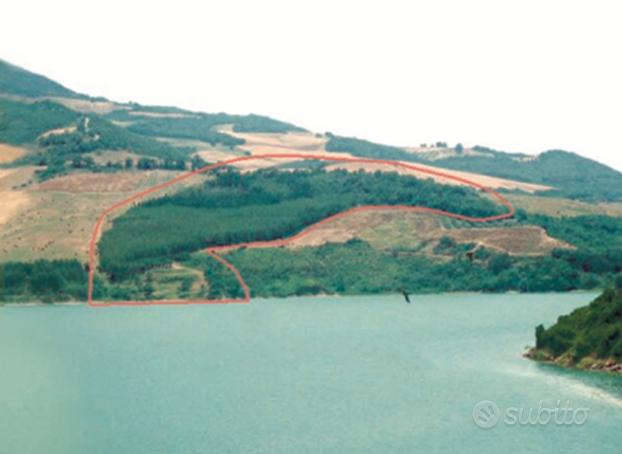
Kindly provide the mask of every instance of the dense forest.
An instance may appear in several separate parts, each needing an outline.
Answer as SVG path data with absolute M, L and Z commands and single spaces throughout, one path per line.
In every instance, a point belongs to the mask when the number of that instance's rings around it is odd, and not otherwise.
M 3 142 L 16 145 L 21 145 L 36 142 L 39 136 L 47 131 L 67 126 L 73 123 L 78 118 L 78 114 L 70 110 L 59 104 L 49 101 L 41 101 L 33 103 L 20 103 L 0 98 L 0 142 Z
M 365 242 L 358 240 L 351 240 L 345 244 L 327 244 L 323 246 L 299 249 L 282 248 L 237 250 L 224 256 L 241 271 L 254 296 L 285 296 L 326 293 L 355 294 L 396 293 L 405 290 L 413 293 L 467 291 L 501 292 L 508 291 L 533 292 L 566 291 L 596 287 L 612 277 L 576 270 L 566 261 L 552 257 L 515 257 L 481 248 L 472 262 L 464 252 L 474 246 L 467 244 L 454 244 L 449 238 L 438 246 L 437 252 L 444 254 L 450 260 L 428 257 L 407 251 L 375 249 Z M 236 282 L 230 280 L 227 291 L 239 293 L 240 289 Z
M 325 147 L 327 151 L 340 152 L 348 152 L 355 156 L 378 159 L 397 160 L 413 162 L 424 162 L 424 160 L 415 154 L 398 147 L 383 145 L 352 137 L 344 137 L 338 136 L 328 133 L 329 140 L 327 142 Z
M 311 224 L 332 215 L 358 205 L 385 204 L 421 205 L 474 216 L 485 216 L 499 213 L 501 209 L 471 189 L 455 186 L 447 186 L 394 173 L 351 173 L 344 171 L 325 172 L 321 170 L 286 172 L 266 170 L 244 175 L 232 170 L 219 172 L 201 187 L 189 189 L 144 203 L 130 210 L 113 221 L 113 228 L 103 234 L 99 247 L 102 268 L 114 281 L 126 279 L 136 273 L 152 267 L 165 265 L 180 255 L 213 245 L 229 244 L 257 240 L 268 240 L 289 236 Z
M 540 325 L 536 328 L 536 348 L 529 354 L 536 359 L 554 360 L 562 364 L 583 367 L 590 367 L 602 360 L 613 360 L 619 363 L 622 362 L 622 289 L 622 278 L 617 281 L 617 289 L 609 289 L 587 306 L 574 310 L 571 314 L 559 317 L 557 323 L 547 329 Z
M 207 142 L 213 145 L 219 144 L 231 147 L 243 144 L 244 140 L 216 130 L 217 126 L 232 124 L 235 132 L 243 132 L 284 133 L 298 131 L 303 131 L 303 129 L 287 123 L 264 116 L 254 115 L 233 115 L 222 113 L 217 114 L 195 113 L 180 111 L 163 112 L 155 111 L 159 113 L 172 113 L 180 116 L 161 118 L 140 115 L 141 112 L 152 112 L 150 108 L 135 108 L 132 113 L 125 110 L 118 110 L 109 114 L 110 118 L 129 122 L 128 129 L 141 135 L 200 140 Z
M 0 302 L 40 301 L 49 302 L 69 300 L 84 300 L 86 296 L 87 273 L 84 265 L 75 260 L 58 260 L 52 261 L 38 260 L 32 263 L 19 263 L 9 262 L 0 264 Z

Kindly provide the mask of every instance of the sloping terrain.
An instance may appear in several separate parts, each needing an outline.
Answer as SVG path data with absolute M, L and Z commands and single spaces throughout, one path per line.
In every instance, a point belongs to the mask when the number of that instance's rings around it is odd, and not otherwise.
M 230 126 L 218 129 L 245 141 L 239 147 L 253 155 L 266 153 L 283 154 L 294 152 L 320 155 L 349 157 L 358 156 L 377 158 L 384 158 L 387 153 L 371 153 L 367 156 L 356 152 L 356 147 L 351 148 L 346 144 L 338 151 L 330 151 L 326 149 L 326 144 L 332 139 L 328 136 L 302 132 L 291 132 L 286 134 L 254 133 L 235 133 Z M 521 190 L 530 193 L 553 189 L 548 186 L 498 178 L 466 172 L 450 171 L 422 163 L 417 164 L 428 171 L 438 171 L 467 179 L 495 189 Z M 328 168 L 352 171 L 362 170 L 368 172 L 383 171 L 396 171 L 402 174 L 409 174 L 422 178 L 431 178 L 442 184 L 461 184 L 460 182 L 431 174 L 403 169 L 393 169 L 383 165 L 350 163 L 345 163 L 327 164 Z M 259 163 L 255 161 L 251 163 L 238 165 L 243 169 L 254 168 L 261 168 L 282 164 L 282 160 L 264 160 Z M 400 162 L 412 162 L 401 158 Z
M 436 256 L 435 250 L 442 238 L 452 238 L 456 243 L 471 244 L 474 248 L 483 247 L 516 256 L 547 256 L 555 249 L 572 247 L 568 243 L 551 238 L 542 227 L 526 225 L 480 228 L 476 227 L 466 228 L 455 227 L 436 216 L 415 213 L 388 211 L 358 213 L 323 224 L 305 236 L 295 240 L 285 247 L 294 249 L 313 246 L 314 247 L 329 243 L 344 243 L 355 238 L 365 241 L 378 250 L 389 250 L 412 251 L 429 256 Z
M 616 289 L 609 289 L 588 305 L 577 309 L 568 315 L 560 316 L 556 324 L 546 329 L 540 324 L 536 329 L 536 347 L 529 352 L 528 356 L 535 359 L 550 361 L 563 365 L 591 369 L 605 370 L 613 372 L 622 372 L 622 279 Z
M 33 97 L 59 96 L 71 98 L 82 96 L 43 76 L 35 74 L 13 65 L 0 59 L 0 93 Z
M 404 148 L 326 133 L 320 134 L 265 116 L 194 112 L 174 107 L 127 104 L 80 95 L 46 78 L 0 61 L 0 298 L 13 269 L 24 277 L 22 265 L 8 262 L 37 262 L 37 273 L 54 273 L 55 285 L 33 287 L 29 281 L 16 285 L 14 292 L 46 292 L 45 299 L 55 299 L 64 278 L 51 270 L 67 270 L 74 273 L 62 298 L 84 298 L 84 289 L 76 287 L 77 271 L 86 263 L 89 233 L 102 210 L 142 190 L 211 163 L 242 156 L 295 153 L 312 156 L 361 157 L 414 164 L 425 171 L 399 169 L 367 163 L 320 163 L 302 159 L 264 159 L 237 163 L 234 169 L 222 170 L 171 187 L 138 205 L 119 212 L 104 227 L 104 237 L 118 240 L 104 242 L 116 258 L 115 267 L 134 266 L 131 280 L 115 275 L 105 266 L 96 274 L 96 290 L 103 299 L 223 297 L 240 292 L 235 279 L 212 258 L 200 252 L 206 238 L 218 238 L 222 243 L 286 237 L 326 216 L 359 203 L 414 203 L 479 212 L 488 207 L 489 199 L 437 171 L 499 190 L 518 208 L 517 218 L 485 227 L 413 213 L 383 212 L 361 213 L 327 223 L 284 247 L 231 251 L 228 255 L 246 273 L 250 273 L 259 294 L 299 294 L 323 292 L 432 291 L 442 290 L 529 291 L 563 290 L 604 285 L 622 273 L 622 174 L 594 161 L 564 151 L 550 151 L 537 156 L 501 152 L 482 147 L 448 147 L 446 143 Z M 278 278 L 278 269 L 297 270 L 291 278 Z M 322 267 L 343 272 L 344 278 L 317 271 Z M 156 236 L 136 249 L 132 241 L 148 238 L 155 231 Z M 428 188 L 413 200 L 407 195 L 420 186 Z M 265 179 L 257 171 L 270 168 L 275 173 Z M 325 183 L 338 175 L 343 184 Z M 200 203 L 187 188 L 202 196 Z M 318 179 L 309 187 L 309 175 Z M 58 266 L 57 259 L 71 259 Z

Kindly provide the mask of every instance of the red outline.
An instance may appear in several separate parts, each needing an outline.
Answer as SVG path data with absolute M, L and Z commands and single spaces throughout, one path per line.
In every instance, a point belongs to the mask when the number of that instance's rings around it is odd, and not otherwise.
M 465 178 L 439 171 L 397 161 L 365 158 L 343 157 L 297 153 L 271 154 L 271 153 L 235 158 L 208 165 L 147 189 L 119 202 L 104 210 L 97 221 L 91 236 L 89 247 L 88 305 L 94 307 L 204 304 L 233 304 L 250 302 L 250 289 L 235 266 L 216 253 L 219 250 L 245 247 L 254 248 L 283 246 L 308 234 L 313 230 L 324 224 L 357 212 L 380 210 L 393 210 L 428 213 L 476 223 L 483 223 L 510 218 L 516 213 L 513 205 L 497 191 Z M 244 298 L 238 299 L 206 300 L 168 300 L 97 302 L 92 299 L 95 266 L 96 244 L 107 216 L 116 210 L 155 192 L 159 191 L 191 177 L 215 169 L 237 163 L 261 159 L 299 159 L 338 162 L 344 162 L 387 165 L 433 175 L 462 183 L 486 192 L 495 198 L 508 209 L 508 213 L 485 217 L 473 217 L 422 206 L 384 205 L 375 205 L 355 207 L 324 219 L 304 229 L 292 237 L 270 241 L 258 241 L 206 248 L 207 253 L 231 271 L 239 282 L 244 292 Z

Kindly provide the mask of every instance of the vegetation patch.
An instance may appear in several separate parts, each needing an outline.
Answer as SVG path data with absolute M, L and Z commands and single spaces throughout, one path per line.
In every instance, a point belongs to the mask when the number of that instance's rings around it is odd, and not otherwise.
M 536 329 L 536 347 L 528 354 L 535 359 L 551 360 L 565 365 L 622 371 L 622 291 L 610 289 L 606 291 L 599 297 L 587 306 L 574 310 L 571 314 L 558 317 L 557 323 L 547 329 L 541 324 Z M 622 287 L 622 277 L 618 281 L 618 287 Z
M 470 189 L 454 186 L 443 186 L 430 181 L 389 173 L 350 173 L 343 171 L 325 172 L 321 170 L 286 172 L 271 170 L 260 171 L 243 176 L 233 170 L 225 170 L 199 188 L 193 188 L 141 204 L 115 220 L 112 228 L 103 234 L 99 248 L 102 269 L 114 280 L 121 280 L 146 269 L 167 264 L 180 255 L 211 246 L 287 237 L 324 218 L 358 205 L 422 205 L 472 216 L 487 216 L 499 213 L 500 208 Z
M 77 119 L 78 114 L 58 104 L 48 101 L 43 101 L 32 103 L 20 103 L 0 98 L 0 142 L 16 145 L 35 143 L 38 138 L 47 131 L 64 127 L 73 123 Z
M 16 95 L 31 97 L 55 96 L 70 97 L 84 97 L 45 77 L 30 72 L 1 60 L 0 61 L 0 92 L 8 93 Z
M 569 264 L 551 257 L 538 258 L 512 257 L 482 248 L 478 250 L 471 261 L 466 254 L 474 245 L 456 243 L 449 239 L 444 240 L 438 245 L 437 253 L 447 255 L 448 259 L 442 260 L 401 250 L 379 250 L 360 240 L 353 239 L 343 244 L 326 244 L 321 246 L 296 249 L 281 248 L 265 249 L 241 249 L 226 254 L 225 258 L 236 266 L 250 287 L 253 296 L 282 296 L 320 294 L 366 294 L 395 293 L 405 291 L 415 293 L 462 291 L 502 292 L 511 290 L 525 292 L 567 291 L 579 288 L 592 288 L 600 282 L 588 273 L 577 272 Z
M 398 160 L 412 162 L 424 162 L 415 153 L 409 152 L 402 148 L 391 146 L 383 145 L 352 137 L 343 137 L 330 134 L 329 139 L 325 147 L 327 151 L 336 152 L 345 152 L 350 153 L 355 156 L 377 159 Z
M 454 157 L 436 160 L 434 164 L 442 167 L 528 182 L 542 184 L 558 188 L 546 194 L 590 201 L 613 201 L 622 199 L 622 174 L 607 166 L 570 152 L 555 150 L 545 152 L 532 159 L 527 159 L 528 155 L 505 153 L 482 147 L 474 147 L 474 150 L 485 152 L 488 156 Z
M 50 302 L 72 300 L 84 300 L 86 296 L 86 283 L 87 275 L 85 267 L 79 262 L 75 260 L 58 260 L 52 261 L 38 260 L 33 263 L 16 263 L 12 262 L 0 264 L 0 302 L 24 302 L 37 301 Z

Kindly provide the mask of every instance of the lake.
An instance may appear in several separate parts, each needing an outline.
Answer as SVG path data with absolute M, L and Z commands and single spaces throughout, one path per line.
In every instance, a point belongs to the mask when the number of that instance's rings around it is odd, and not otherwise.
M 533 344 L 535 325 L 553 323 L 557 317 L 591 301 L 597 295 L 589 293 L 566 294 L 498 295 L 466 294 L 411 296 L 412 304 L 405 304 L 402 296 L 323 297 L 253 300 L 250 305 L 110 308 L 75 306 L 0 307 L 0 454 L 146 453 L 321 453 L 542 452 L 551 453 L 620 452 L 622 437 L 622 376 L 583 372 L 535 363 L 520 357 L 526 345 Z M 568 420 L 545 419 L 562 406 Z

